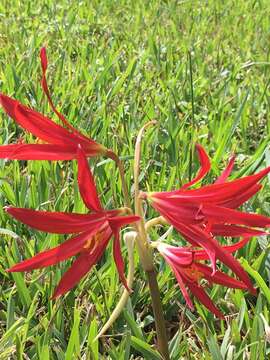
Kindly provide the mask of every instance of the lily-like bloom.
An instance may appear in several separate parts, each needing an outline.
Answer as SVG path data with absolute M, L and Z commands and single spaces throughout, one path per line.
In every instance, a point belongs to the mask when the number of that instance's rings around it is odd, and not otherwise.
M 240 206 L 261 189 L 260 180 L 270 172 L 270 167 L 267 168 L 254 175 L 247 176 L 233 181 L 226 181 L 231 173 L 234 162 L 234 158 L 231 159 L 227 167 L 215 183 L 203 186 L 197 189 L 187 189 L 192 185 L 196 183 L 204 177 L 210 171 L 210 161 L 207 154 L 201 145 L 196 145 L 200 161 L 201 167 L 197 176 L 178 190 L 163 192 L 142 193 L 142 197 L 147 198 L 153 207 L 190 243 L 194 246 L 199 246 L 205 249 L 212 263 L 213 273 L 215 269 L 217 258 L 229 267 L 251 288 L 252 286 L 248 277 L 240 265 L 231 254 L 225 251 L 215 238 L 215 236 L 228 236 L 232 237 L 241 236 L 251 236 L 263 234 L 262 228 L 270 226 L 270 218 L 262 215 L 242 212 L 236 209 Z
M 25 106 L 18 101 L 0 93 L 0 102 L 5 112 L 23 128 L 28 132 L 32 134 L 44 143 L 28 144 L 21 143 L 5 145 L 0 146 L 0 158 L 23 160 L 68 160 L 76 158 L 77 147 L 80 144 L 89 158 L 101 154 L 105 154 L 108 150 L 102 145 L 87 137 L 72 127 L 66 119 L 55 107 L 52 101 L 47 84 L 46 77 L 47 64 L 48 64 L 45 48 L 41 48 L 40 55 L 43 74 L 41 83 L 42 87 L 52 109 L 64 126 L 58 125 L 50 119 L 42 114 L 30 108 Z
M 187 287 L 199 301 L 215 315 L 220 318 L 224 318 L 223 314 L 220 311 L 214 304 L 199 282 L 203 279 L 207 280 L 209 284 L 216 283 L 230 288 L 243 289 L 248 289 L 247 285 L 243 282 L 236 279 L 218 270 L 213 275 L 211 267 L 199 261 L 204 260 L 209 260 L 207 253 L 203 250 L 195 250 L 189 247 L 175 247 L 160 242 L 156 247 L 174 272 L 181 291 L 189 307 L 193 310 L 194 307 L 187 290 Z M 224 251 L 231 253 L 243 247 L 250 238 L 244 238 L 243 240 L 233 245 L 223 247 Z M 252 293 L 256 293 L 256 289 L 252 288 Z
M 58 212 L 37 211 L 23 208 L 6 207 L 6 211 L 15 218 L 25 224 L 33 228 L 46 232 L 60 234 L 70 234 L 75 233 L 76 235 L 67 240 L 57 247 L 44 251 L 29 259 L 17 264 L 8 270 L 10 272 L 19 272 L 42 268 L 54 265 L 75 255 L 79 255 L 62 278 L 53 295 L 53 299 L 65 293 L 75 286 L 86 273 L 90 271 L 93 265 L 96 264 L 104 252 L 111 237 L 114 236 L 113 247 L 113 254 L 114 258 L 120 278 L 125 287 L 128 289 L 124 273 L 124 263 L 121 252 L 119 231 L 121 227 L 139 220 L 141 218 L 132 215 L 124 216 L 127 210 L 123 208 L 109 211 L 103 209 L 99 200 L 93 178 L 83 150 L 80 146 L 77 153 L 78 165 L 78 183 L 81 196 L 85 204 L 94 213 L 85 214 Z

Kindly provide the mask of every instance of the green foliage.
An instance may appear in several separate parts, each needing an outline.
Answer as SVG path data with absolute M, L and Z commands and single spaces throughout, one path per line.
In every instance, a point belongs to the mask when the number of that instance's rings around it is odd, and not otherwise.
M 269 66 L 269 18 L 270 4 L 268 0 L 150 1 L 36 1 L 3 0 L 0 4 L 0 83 L 1 91 L 54 118 L 45 100 L 39 83 L 41 76 L 38 52 L 43 43 L 47 45 L 49 61 L 49 83 L 54 101 L 74 126 L 120 154 L 125 163 L 127 179 L 132 193 L 132 170 L 135 138 L 139 128 L 148 120 L 154 118 L 158 120 L 158 128 L 147 133 L 144 143 L 140 184 L 142 189 L 163 190 L 178 186 L 197 171 L 198 163 L 192 152 L 196 140 L 204 145 L 212 158 L 213 171 L 204 182 L 210 181 L 222 170 L 231 152 L 238 154 L 235 177 L 253 172 L 269 163 Z M 143 272 L 138 267 L 133 293 L 126 310 L 107 335 L 98 341 L 93 340 L 114 307 L 122 291 L 109 249 L 97 267 L 71 292 L 57 301 L 50 301 L 53 289 L 71 263 L 67 261 L 58 266 L 26 274 L 6 274 L 5 269 L 17 262 L 63 241 L 64 237 L 33 231 L 3 214 L 2 206 L 9 204 L 38 209 L 85 212 L 73 175 L 76 171 L 76 162 L 12 162 L 0 160 L 1 209 L 0 252 L 0 359 L 53 359 L 57 360 L 82 359 L 160 359 L 153 345 L 155 337 L 150 299 Z M 159 279 L 170 340 L 171 359 L 267 359 L 270 352 L 266 337 L 266 327 L 261 314 L 269 324 L 269 253 L 266 237 L 253 241 L 239 253 L 242 263 L 253 279 L 258 289 L 258 297 L 216 286 L 208 293 L 227 315 L 225 322 L 217 320 L 197 302 L 195 314 L 187 309 L 170 272 L 158 258 Z M 91 161 L 104 207 L 110 208 L 122 205 L 121 186 L 117 171 L 110 160 L 95 159 Z M 27 141 L 35 141 L 1 111 L 0 141 L 3 145 L 20 137 Z M 249 210 L 270 215 L 269 178 L 260 194 L 249 203 Z M 158 230 L 151 233 L 154 240 L 160 234 Z M 147 209 L 149 217 L 155 213 Z

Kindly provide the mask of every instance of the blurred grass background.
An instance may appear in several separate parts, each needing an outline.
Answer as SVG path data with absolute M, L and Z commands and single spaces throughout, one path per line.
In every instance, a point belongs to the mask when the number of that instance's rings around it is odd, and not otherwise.
M 141 189 L 164 190 L 179 186 L 198 170 L 197 158 L 191 154 L 196 140 L 204 145 L 211 156 L 213 170 L 204 182 L 211 182 L 224 167 L 231 153 L 237 153 L 237 164 L 233 177 L 249 174 L 270 164 L 269 78 L 270 4 L 268 0 L 150 1 L 36 1 L 3 0 L 0 4 L 0 90 L 58 121 L 51 112 L 40 87 L 41 71 L 38 54 L 41 46 L 46 45 L 49 59 L 48 81 L 54 101 L 71 122 L 86 134 L 118 152 L 124 161 L 131 194 L 134 145 L 138 130 L 149 119 L 158 119 L 159 127 L 147 133 L 143 147 Z M 93 339 L 115 305 L 122 291 L 109 248 L 99 265 L 74 290 L 56 302 L 49 300 L 54 288 L 71 262 L 67 261 L 59 266 L 26 274 L 6 274 L 5 269 L 16 262 L 63 241 L 64 237 L 34 231 L 6 216 L 1 207 L 8 204 L 38 209 L 85 212 L 85 208 L 80 198 L 74 177 L 76 162 L 22 162 L 0 160 L 1 237 L 0 248 L 0 359 L 118 359 L 159 359 L 159 354 L 149 345 L 154 343 L 155 337 L 150 299 L 143 272 L 137 267 L 134 291 L 125 311 L 108 334 L 96 343 Z M 228 316 L 225 321 L 218 321 L 197 302 L 195 314 L 188 310 L 168 268 L 157 257 L 157 265 L 170 343 L 171 359 L 268 359 L 269 355 L 269 316 L 270 295 L 269 246 L 266 236 L 253 241 L 237 255 L 246 259 L 243 264 L 250 273 L 258 290 L 258 298 L 242 292 L 215 286 L 208 290 L 212 298 Z M 117 171 L 111 161 L 96 159 L 91 161 L 103 203 L 108 209 L 122 205 L 121 188 Z M 0 139 L 2 144 L 15 141 L 20 137 L 27 141 L 35 141 L 1 111 Z M 270 177 L 264 181 L 264 188 L 247 206 L 248 210 L 270 215 Z M 155 240 L 163 231 L 159 229 L 150 233 Z M 147 218 L 155 215 L 151 209 L 147 209 Z

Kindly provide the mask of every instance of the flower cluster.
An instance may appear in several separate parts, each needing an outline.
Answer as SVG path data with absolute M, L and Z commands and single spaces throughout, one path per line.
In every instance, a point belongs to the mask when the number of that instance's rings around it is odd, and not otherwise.
M 0 102 L 5 112 L 28 132 L 38 138 L 39 142 L 31 144 L 21 142 L 0 146 L 0 158 L 23 160 L 76 160 L 78 165 L 77 180 L 81 197 L 89 212 L 85 214 L 73 213 L 38 211 L 24 208 L 6 207 L 6 212 L 14 218 L 35 229 L 46 232 L 60 234 L 74 234 L 70 238 L 55 248 L 44 251 L 11 267 L 8 272 L 28 271 L 54 265 L 71 257 L 77 256 L 71 267 L 63 276 L 53 295 L 53 299 L 65 293 L 75 286 L 91 269 L 100 259 L 109 242 L 113 237 L 113 255 L 120 279 L 129 292 L 124 272 L 124 262 L 122 257 L 119 232 L 122 227 L 140 220 L 140 216 L 132 215 L 130 209 L 120 208 L 113 210 L 105 210 L 101 204 L 87 158 L 97 156 L 107 156 L 113 158 L 112 151 L 76 130 L 58 110 L 53 103 L 48 87 L 46 76 L 48 63 L 45 48 L 41 48 L 40 54 L 42 69 L 42 77 L 41 84 L 51 108 L 61 122 L 62 126 L 40 113 L 1 93 Z M 246 289 L 252 293 L 256 292 L 249 277 L 232 253 L 243 247 L 251 237 L 264 234 L 264 228 L 270 226 L 270 218 L 262 215 L 246 213 L 238 209 L 262 188 L 260 182 L 270 171 L 269 167 L 253 175 L 230 181 L 228 179 L 232 171 L 235 159 L 233 157 L 222 174 L 213 184 L 191 189 L 189 188 L 198 183 L 211 169 L 209 157 L 201 145 L 196 145 L 201 166 L 197 176 L 179 189 L 174 191 L 140 193 L 140 198 L 148 200 L 155 210 L 159 212 L 165 221 L 173 226 L 191 246 L 177 247 L 160 242 L 153 244 L 169 265 L 173 271 L 187 304 L 193 308 L 188 290 L 192 293 L 216 316 L 222 318 L 222 313 L 213 303 L 201 285 L 201 279 L 205 279 L 210 283 L 220 284 L 232 288 Z M 228 267 L 238 278 L 231 277 L 217 268 L 217 260 Z M 232 245 L 222 245 L 218 237 L 243 238 Z
M 270 218 L 262 215 L 241 212 L 238 208 L 261 189 L 260 180 L 270 172 L 270 166 L 254 175 L 248 176 L 228 182 L 228 178 L 232 172 L 235 158 L 232 157 L 227 167 L 217 180 L 213 184 L 194 189 L 188 189 L 202 179 L 210 170 L 210 160 L 203 147 L 197 144 L 196 146 L 201 166 L 197 176 L 178 190 L 162 192 L 141 193 L 141 197 L 147 199 L 150 203 L 164 218 L 170 224 L 194 247 L 200 247 L 204 249 L 200 256 L 201 260 L 210 260 L 212 267 L 212 273 L 209 279 L 209 269 L 195 261 L 198 257 L 198 252 L 194 250 L 188 250 L 190 256 L 191 252 L 195 254 L 195 258 L 185 270 L 181 260 L 185 261 L 186 249 L 160 246 L 157 248 L 171 267 L 172 267 L 184 296 L 188 304 L 192 309 L 191 303 L 185 288 L 185 284 L 201 301 L 211 311 L 218 316 L 222 315 L 204 294 L 201 288 L 194 281 L 198 283 L 202 276 L 207 276 L 207 280 L 220 283 L 229 287 L 235 287 L 248 288 L 252 294 L 256 292 L 247 274 L 238 261 L 232 256 L 231 252 L 239 248 L 237 244 L 231 248 L 222 246 L 216 238 L 220 236 L 231 237 L 242 237 L 247 240 L 241 242 L 242 247 L 250 237 L 266 234 L 262 229 L 270 226 Z M 241 283 L 230 282 L 228 278 L 224 278 L 216 269 L 216 263 L 217 259 L 231 269 L 239 277 Z M 190 269 L 194 270 L 194 275 L 190 276 Z
M 121 252 L 119 232 L 120 228 L 128 224 L 138 221 L 140 217 L 133 215 L 127 215 L 127 209 L 123 208 L 107 211 L 101 207 L 93 177 L 86 158 L 104 154 L 109 152 L 104 146 L 87 137 L 72 127 L 62 114 L 57 110 L 52 101 L 48 88 L 46 79 L 47 61 L 46 50 L 42 47 L 40 55 L 43 74 L 41 84 L 51 107 L 65 127 L 57 124 L 43 115 L 23 105 L 17 101 L 0 93 L 0 101 L 4 111 L 26 130 L 48 144 L 13 144 L 0 146 L 0 158 L 24 160 L 67 160 L 76 159 L 78 164 L 78 175 L 77 179 L 80 193 L 83 201 L 91 213 L 87 214 L 39 211 L 24 208 L 6 207 L 6 212 L 18 220 L 31 227 L 46 232 L 60 234 L 77 234 L 56 247 L 40 253 L 30 259 L 21 262 L 8 270 L 10 272 L 28 271 L 54 265 L 75 255 L 79 255 L 70 268 L 64 275 L 56 289 L 52 298 L 56 297 L 65 293 L 77 284 L 80 280 L 99 260 L 107 247 L 109 241 L 113 236 L 113 255 L 120 278 L 124 286 L 128 289 L 124 273 L 124 264 Z

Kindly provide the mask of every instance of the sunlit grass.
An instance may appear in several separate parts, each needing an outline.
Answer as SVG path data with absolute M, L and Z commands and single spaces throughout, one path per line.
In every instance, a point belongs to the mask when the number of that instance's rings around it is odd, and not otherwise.
M 58 107 L 76 127 L 118 152 L 124 160 L 129 187 L 132 192 L 132 170 L 135 138 L 139 128 L 150 119 L 158 119 L 158 128 L 149 132 L 144 139 L 141 182 L 141 189 L 164 190 L 178 186 L 197 170 L 198 164 L 195 157 L 190 168 L 190 155 L 196 141 L 204 145 L 211 156 L 213 171 L 205 181 L 211 181 L 223 168 L 231 153 L 237 153 L 237 164 L 234 176 L 250 173 L 270 164 L 269 79 L 270 60 L 269 53 L 270 4 L 267 0 L 257 1 L 108 1 L 79 2 L 51 1 L 5 1 L 0 2 L 0 90 L 56 120 L 49 108 L 40 88 L 41 72 L 38 55 L 40 47 L 46 43 L 49 60 L 49 84 Z M 122 291 L 109 249 L 95 271 L 85 278 L 76 289 L 56 302 L 49 299 L 62 274 L 70 266 L 70 260 L 56 267 L 25 274 L 6 274 L 5 269 L 22 258 L 26 258 L 63 240 L 63 236 L 46 234 L 31 230 L 3 214 L 2 206 L 9 204 L 39 209 L 85 212 L 85 208 L 80 198 L 74 176 L 76 169 L 76 162 L 18 162 L 0 161 L 1 228 L 10 230 L 17 234 L 1 234 L 0 251 L 0 359 L 141 359 L 158 359 L 158 354 L 150 346 L 155 338 L 149 295 L 142 270 L 138 267 L 133 294 L 125 311 L 106 337 L 94 343 L 93 339 L 115 305 Z M 188 310 L 168 268 L 158 258 L 159 279 L 170 341 L 171 359 L 266 359 L 269 355 L 261 313 L 269 321 L 269 296 L 266 290 L 269 285 L 269 254 L 267 238 L 262 237 L 253 241 L 237 255 L 244 257 L 255 272 L 254 282 L 258 288 L 258 298 L 215 285 L 210 292 L 212 298 L 228 316 L 225 321 L 216 320 L 208 311 L 197 303 L 195 313 Z M 110 209 L 122 205 L 121 186 L 113 162 L 95 158 L 92 163 L 103 205 Z M 21 136 L 29 142 L 35 140 L 26 134 L 1 111 L 1 143 L 14 142 Z M 249 204 L 251 210 L 270 215 L 270 191 L 268 178 L 262 191 Z M 151 209 L 147 209 L 148 216 L 153 214 Z M 153 239 L 159 234 L 152 232 Z

